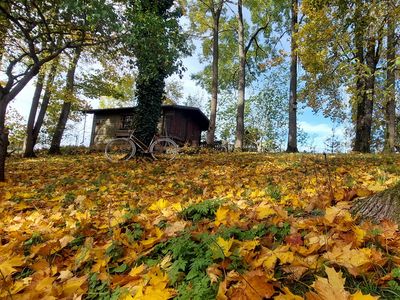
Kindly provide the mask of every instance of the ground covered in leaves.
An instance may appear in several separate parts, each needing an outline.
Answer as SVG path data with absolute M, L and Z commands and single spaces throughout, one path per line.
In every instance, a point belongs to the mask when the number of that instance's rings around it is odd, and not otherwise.
M 400 235 L 396 224 L 389 222 L 380 223 L 360 222 L 348 212 L 352 199 L 369 195 L 393 185 L 400 179 L 400 160 L 398 156 L 356 155 L 329 156 L 300 154 L 294 155 L 234 154 L 208 153 L 189 156 L 182 155 L 172 162 L 155 162 L 144 159 L 118 164 L 110 163 L 100 154 L 22 159 L 10 158 L 7 163 L 8 181 L 0 184 L 0 298 L 21 299 L 285 299 L 400 299 Z

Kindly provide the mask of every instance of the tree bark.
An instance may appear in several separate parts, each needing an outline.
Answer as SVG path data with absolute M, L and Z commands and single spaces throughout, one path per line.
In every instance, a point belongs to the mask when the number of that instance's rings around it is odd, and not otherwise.
M 37 110 L 39 106 L 40 99 L 43 88 L 45 73 L 43 72 L 39 72 L 34 93 L 32 100 L 32 102 L 30 112 L 28 119 L 26 131 L 26 135 L 23 152 L 24 150 L 24 157 L 35 157 L 35 154 L 33 150 L 34 146 L 33 141 L 33 136 L 32 136 Z
M 35 157 L 34 148 L 37 142 L 38 136 L 41 128 L 43 124 L 45 115 L 48 107 L 52 92 L 54 81 L 56 74 L 57 68 L 60 61 L 56 58 L 53 62 L 47 76 L 46 84 L 39 111 L 36 118 L 36 109 L 35 111 L 35 115 L 33 118 L 34 122 L 30 127 L 29 119 L 28 122 L 27 135 L 25 145 L 24 153 L 24 157 Z M 31 115 L 32 111 L 33 107 L 31 107 Z
M 396 47 L 395 26 L 393 18 L 391 14 L 391 10 L 390 1 L 387 1 L 387 15 L 387 46 L 386 79 L 385 86 L 386 84 L 385 119 L 385 142 L 384 151 L 389 153 L 395 151 L 396 141 L 396 106 L 395 97 L 396 99 L 395 82 L 396 78 L 395 73 Z
M 0 92 L 1 99 L 0 104 L 0 182 L 6 181 L 5 180 L 5 164 L 7 155 L 8 139 L 8 130 L 5 126 L 5 118 L 7 106 L 8 103 L 5 98 Z
M 375 41 L 370 41 L 365 56 L 365 65 L 359 67 L 360 73 L 360 77 L 357 81 L 357 92 L 358 94 L 356 128 L 356 132 L 355 145 L 353 150 L 358 152 L 369 153 L 371 145 L 371 134 L 373 110 L 373 106 L 375 91 L 375 72 L 377 63 L 375 53 Z M 364 70 L 365 66 L 368 70 L 367 72 Z
M 52 139 L 50 148 L 48 152 L 50 154 L 61 154 L 61 150 L 60 147 L 62 138 L 69 116 L 71 108 L 72 103 L 72 99 L 66 99 L 63 103 L 59 119 Z M 76 47 L 73 57 L 68 69 L 66 80 L 66 89 L 65 89 L 67 97 L 72 97 L 74 94 L 75 72 L 82 50 L 81 47 Z
M 355 201 L 350 211 L 361 219 L 371 219 L 376 222 L 388 219 L 393 221 L 400 225 L 400 183 L 399 183 L 393 187 L 381 192 L 368 197 L 359 199 Z
M 220 17 L 224 1 L 220 0 L 216 7 L 213 7 L 212 15 L 213 19 L 213 27 L 212 57 L 212 79 L 210 111 L 210 121 L 208 131 L 207 130 L 206 142 L 208 146 L 212 146 L 214 144 L 216 125 L 217 104 L 218 100 L 218 85 L 219 71 L 218 67 L 219 57 L 219 27 Z
M 244 31 L 242 7 L 242 0 L 238 0 L 238 12 L 237 16 L 238 22 L 238 38 L 239 62 L 238 95 L 237 107 L 236 126 L 236 130 L 235 151 L 241 151 L 243 147 L 244 135 L 244 119 L 245 97 L 245 73 L 246 57 L 244 41 Z
M 5 50 L 5 42 L 8 34 L 7 32 L 10 25 L 9 20 L 2 15 L 0 15 L 0 69 L 2 65 L 2 60 Z M 4 7 L 8 12 L 9 10 L 9 6 L 7 1 L 1 0 L 0 1 L 0 5 Z
M 289 113 L 288 136 L 288 143 L 286 152 L 298 152 L 297 141 L 297 57 L 297 42 L 295 36 L 297 32 L 298 16 L 298 0 L 292 0 L 291 13 L 291 54 L 290 77 L 290 84 L 289 107 Z

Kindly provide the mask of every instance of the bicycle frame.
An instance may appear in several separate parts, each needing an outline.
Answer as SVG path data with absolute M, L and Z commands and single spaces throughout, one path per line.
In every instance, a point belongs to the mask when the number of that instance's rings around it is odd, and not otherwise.
M 149 146 L 147 146 L 139 139 L 134 135 L 134 131 L 133 130 L 129 137 L 129 139 L 133 141 L 135 145 L 137 145 L 140 149 L 146 153 L 149 153 L 149 149 L 151 144 L 154 142 L 156 136 L 155 134 L 149 144 Z

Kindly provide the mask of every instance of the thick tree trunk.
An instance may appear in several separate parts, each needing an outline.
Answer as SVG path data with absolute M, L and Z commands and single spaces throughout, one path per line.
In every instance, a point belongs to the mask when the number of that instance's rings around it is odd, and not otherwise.
M 35 122 L 37 110 L 39 106 L 40 99 L 43 88 L 44 80 L 45 76 L 44 72 L 39 72 L 33 97 L 29 116 L 28 119 L 26 131 L 26 136 L 24 146 L 24 157 L 35 157 L 35 154 L 33 150 L 34 146 L 33 135 L 33 130 Z
M 139 65 L 139 77 L 137 81 L 137 96 L 138 98 L 137 115 L 135 134 L 142 142 L 148 145 L 156 132 L 157 125 L 161 114 L 161 108 L 162 104 L 163 92 L 165 85 L 164 80 L 165 76 L 160 69 L 158 74 L 154 74 L 152 78 L 140 79 L 140 67 Z
M 218 68 L 219 54 L 219 26 L 220 16 L 222 9 L 222 3 L 216 10 L 212 12 L 213 18 L 213 28 L 212 59 L 212 83 L 211 92 L 210 115 L 210 120 L 209 127 L 207 133 L 206 139 L 207 145 L 211 146 L 214 144 L 216 125 L 217 104 L 218 100 L 218 80 L 219 76 L 218 72 L 219 72 Z
M 387 219 L 394 221 L 400 225 L 400 183 L 391 188 L 384 191 L 365 198 L 359 199 L 355 201 L 352 207 L 351 212 L 362 219 L 370 219 L 377 222 Z
M 396 47 L 395 26 L 393 18 L 391 15 L 389 0 L 388 3 L 388 7 L 387 28 L 388 32 L 387 37 L 387 44 L 386 83 L 385 119 L 386 126 L 385 131 L 385 141 L 384 152 L 394 152 L 396 144 L 396 106 L 395 97 L 396 99 L 395 82 L 396 78 L 395 73 Z
M 71 99 L 67 99 L 63 103 L 59 119 L 52 139 L 51 144 L 49 151 L 49 154 L 60 154 L 61 152 L 60 147 L 62 138 L 69 116 L 72 104 Z M 79 46 L 75 51 L 67 73 L 66 84 L 66 95 L 70 96 L 74 95 L 74 91 L 75 73 L 76 69 L 80 56 L 81 52 L 81 48 Z
M 377 63 L 375 53 L 375 41 L 370 41 L 369 45 L 368 45 L 365 57 L 365 65 L 360 67 L 361 77 L 360 87 L 357 86 L 360 97 L 357 107 L 356 132 L 354 151 L 369 153 L 371 144 L 371 134 L 373 110 L 373 106 L 375 91 L 375 72 Z M 368 69 L 367 73 L 364 69 L 366 67 Z
M 295 36 L 297 32 L 298 14 L 298 0 L 292 0 L 291 15 L 291 55 L 290 78 L 290 84 L 289 107 L 289 114 L 288 139 L 287 152 L 298 152 L 297 143 L 297 56 L 297 44 Z
M 238 46 L 239 54 L 239 68 L 238 91 L 237 111 L 236 122 L 236 130 L 235 151 L 241 151 L 243 147 L 244 133 L 244 118 L 245 96 L 245 73 L 246 57 L 244 41 L 244 28 L 243 21 L 242 4 L 242 0 L 238 0 L 238 12 L 237 16 L 238 22 L 238 40 L 239 48 Z

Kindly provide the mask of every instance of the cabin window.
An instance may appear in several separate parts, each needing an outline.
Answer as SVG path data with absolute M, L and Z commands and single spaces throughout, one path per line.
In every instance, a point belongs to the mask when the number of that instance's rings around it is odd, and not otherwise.
M 121 128 L 119 129 L 127 130 L 131 130 L 133 128 L 133 124 L 134 118 L 132 115 L 124 115 L 126 116 L 122 116 Z

